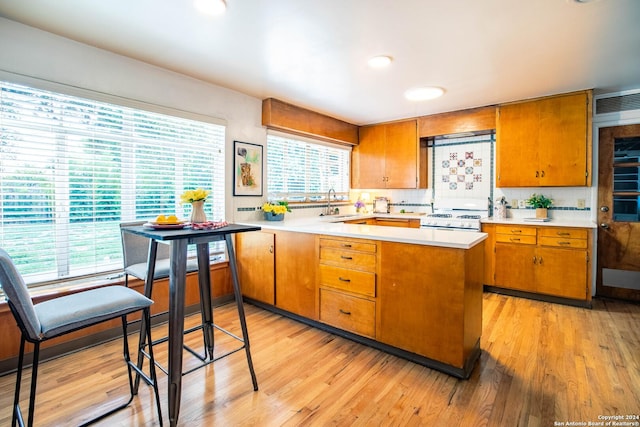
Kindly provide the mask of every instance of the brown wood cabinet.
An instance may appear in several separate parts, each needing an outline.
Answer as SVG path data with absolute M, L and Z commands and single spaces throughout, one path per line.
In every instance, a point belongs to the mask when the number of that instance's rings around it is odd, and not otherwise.
M 447 135 L 469 132 L 490 131 L 496 128 L 496 106 L 484 107 L 424 116 L 418 118 L 419 136 L 424 137 Z
M 517 225 L 495 225 L 495 258 L 494 285 L 498 287 L 582 301 L 591 302 L 591 230 L 578 228 L 521 226 Z
M 421 148 L 417 135 L 417 120 L 411 120 L 406 121 L 359 127 L 359 144 L 352 150 L 352 163 L 351 186 L 358 189 L 379 188 L 407 189 L 426 188 L 426 161 L 420 161 L 420 156 L 426 157 L 426 148 Z
M 361 335 L 375 338 L 376 288 L 379 255 L 378 244 L 373 241 L 358 239 L 347 239 L 323 236 L 319 238 L 319 263 L 318 286 L 319 300 L 318 304 L 319 320 L 324 323 Z
M 242 287 L 243 295 L 253 299 L 311 319 L 317 319 L 316 312 L 316 268 L 317 262 L 315 245 L 316 241 L 313 234 L 278 231 L 262 231 L 247 233 L 239 233 L 236 238 L 237 263 Z
M 311 137 L 332 142 L 347 143 L 345 144 L 354 145 L 358 144 L 358 126 L 316 112 L 292 105 L 276 99 L 269 98 L 262 101 L 262 124 L 270 129 L 274 129 L 294 134 Z
M 371 225 L 388 226 L 400 227 L 409 228 L 420 228 L 420 220 L 413 218 L 386 218 L 378 217 L 376 218 L 367 218 L 350 220 L 344 221 L 344 223 L 351 224 Z
M 461 368 L 469 359 L 471 354 L 478 348 L 482 327 L 482 285 L 484 245 L 480 244 L 467 250 L 387 242 L 381 242 L 381 268 L 379 288 L 379 325 L 376 339 L 387 344 Z
M 236 248 L 238 272 L 242 288 L 242 294 L 248 297 L 269 304 L 275 304 L 275 233 L 267 231 L 255 231 L 257 232 L 239 233 L 236 236 Z
M 498 108 L 496 154 L 496 183 L 498 187 L 590 186 L 591 180 L 591 112 L 592 94 L 590 90 L 576 93 L 556 96 L 535 100 L 502 105 Z

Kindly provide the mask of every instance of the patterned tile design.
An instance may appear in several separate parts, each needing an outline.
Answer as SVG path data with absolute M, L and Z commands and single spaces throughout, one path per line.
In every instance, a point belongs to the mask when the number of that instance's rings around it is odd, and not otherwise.
M 491 175 L 491 142 L 487 140 L 478 142 L 470 141 L 465 143 L 436 145 L 434 149 L 434 190 L 436 198 L 485 198 L 490 196 Z

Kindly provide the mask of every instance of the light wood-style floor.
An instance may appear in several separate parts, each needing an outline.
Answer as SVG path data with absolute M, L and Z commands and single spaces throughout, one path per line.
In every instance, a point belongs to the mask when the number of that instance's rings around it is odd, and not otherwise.
M 595 422 L 608 415 L 640 415 L 640 305 L 595 299 L 593 310 L 577 308 L 487 293 L 484 297 L 482 355 L 469 380 L 460 380 L 251 306 L 246 306 L 253 357 L 260 388 L 258 392 L 253 391 L 244 353 L 237 353 L 185 376 L 180 417 L 180 426 L 286 426 L 309 425 L 368 426 L 553 426 L 561 422 Z M 79 424 L 105 400 L 116 399 L 127 392 L 124 366 L 121 362 L 121 340 L 44 363 L 41 370 L 36 418 L 38 426 L 63 426 Z M 130 407 L 102 422 L 102 426 L 141 426 L 158 425 L 149 387 L 141 386 L 141 391 Z M 0 426 L 8 425 L 15 375 L 0 377 Z M 215 322 L 239 334 L 239 327 L 233 304 L 214 310 Z M 166 375 L 160 381 L 162 400 L 166 405 Z M 231 344 L 228 339 L 215 335 L 221 348 Z M 194 333 L 188 340 L 198 346 L 202 337 Z M 160 359 L 167 357 L 159 345 L 156 350 Z M 426 332 L 440 325 L 425 325 Z M 188 321 L 197 322 L 195 315 Z

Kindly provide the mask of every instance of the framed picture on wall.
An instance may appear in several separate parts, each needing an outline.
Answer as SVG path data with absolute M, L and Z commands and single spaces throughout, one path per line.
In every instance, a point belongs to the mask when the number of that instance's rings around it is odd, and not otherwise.
M 263 146 L 239 141 L 234 141 L 234 196 L 262 196 L 263 192 L 263 185 L 262 181 L 263 173 Z

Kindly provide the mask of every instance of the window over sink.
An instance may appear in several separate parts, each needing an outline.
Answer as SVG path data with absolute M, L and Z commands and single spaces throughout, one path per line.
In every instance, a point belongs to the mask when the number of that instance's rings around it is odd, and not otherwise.
M 350 171 L 350 148 L 309 139 L 270 131 L 267 137 L 267 190 L 269 198 L 275 200 L 285 200 L 291 202 L 305 202 L 309 203 L 326 201 L 329 190 L 333 189 L 336 193 L 336 200 L 348 200 L 349 195 Z

